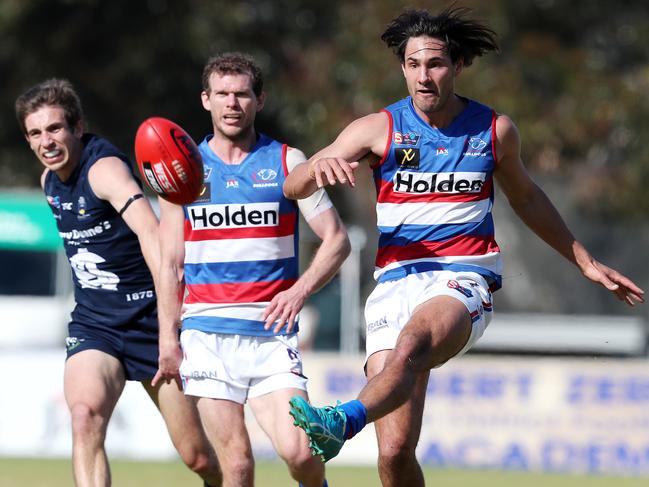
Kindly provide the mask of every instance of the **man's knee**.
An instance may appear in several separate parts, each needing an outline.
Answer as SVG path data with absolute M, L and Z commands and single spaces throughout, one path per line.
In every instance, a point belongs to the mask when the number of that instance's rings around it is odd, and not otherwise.
M 400 340 L 387 358 L 385 368 L 389 367 L 394 373 L 398 373 L 401 378 L 400 383 L 405 386 L 415 380 L 418 373 L 421 372 L 420 367 L 422 363 L 421 348 L 418 341 L 415 337 L 407 336 L 404 340 Z
M 415 446 L 406 440 L 402 441 L 384 441 L 379 443 L 379 455 L 378 459 L 379 469 L 386 471 L 393 472 L 412 462 L 416 462 Z
M 225 477 L 236 479 L 248 478 L 252 476 L 254 471 L 254 460 L 251 456 L 239 455 L 230 456 L 221 460 L 221 467 Z
M 186 440 L 175 446 L 183 462 L 193 471 L 199 475 L 212 472 L 218 469 L 218 463 L 215 455 L 210 445 L 205 441 L 188 441 Z
M 285 450 L 279 453 L 291 472 L 307 472 L 319 468 L 322 464 L 320 458 L 312 455 L 309 448 L 301 448 L 296 446 L 296 447 L 289 450 Z
M 202 476 L 204 474 L 209 473 L 214 466 L 208 453 L 199 451 L 194 450 L 190 451 L 183 451 L 179 452 L 182 459 L 186 466 L 194 472 Z
M 70 406 L 70 416 L 73 435 L 83 438 L 89 437 L 94 437 L 99 434 L 103 436 L 106 429 L 108 419 L 101 415 L 86 403 L 80 402 Z
M 404 370 L 419 373 L 442 365 L 459 352 L 466 342 L 468 335 L 464 337 L 464 329 L 461 334 L 462 338 L 458 338 L 449 334 L 436 334 L 429 331 L 414 333 L 410 330 L 403 330 L 391 354 L 388 359 L 392 366 L 398 366 Z M 470 334 L 470 329 L 465 332 Z

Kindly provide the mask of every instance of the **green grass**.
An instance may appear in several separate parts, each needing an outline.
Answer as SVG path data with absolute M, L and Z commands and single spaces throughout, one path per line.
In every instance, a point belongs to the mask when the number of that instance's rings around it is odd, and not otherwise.
M 458 487 L 637 487 L 649 485 L 648 479 L 558 475 L 550 474 L 535 474 L 516 472 L 441 470 L 425 469 L 426 484 L 432 486 Z M 146 462 L 111 461 L 114 487 L 158 487 L 201 486 L 200 480 L 179 462 L 170 463 Z M 68 487 L 72 485 L 70 462 L 64 460 L 24 459 L 0 459 L 0 487 Z M 329 467 L 327 476 L 331 487 L 371 487 L 380 485 L 375 467 L 335 467 Z M 256 485 L 260 487 L 276 487 L 297 486 L 289 477 L 284 465 L 277 463 L 266 463 L 258 462 L 256 473 Z

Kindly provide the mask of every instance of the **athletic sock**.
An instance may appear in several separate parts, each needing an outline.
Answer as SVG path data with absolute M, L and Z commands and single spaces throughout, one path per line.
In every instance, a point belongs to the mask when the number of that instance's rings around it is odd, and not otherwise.
M 344 435 L 346 439 L 350 439 L 362 430 L 366 424 L 367 411 L 364 405 L 359 400 L 353 400 L 338 406 L 345 412 L 347 419 Z
M 324 483 L 322 487 L 329 487 L 326 479 L 325 478 Z M 303 484 L 299 483 L 299 487 L 303 487 Z

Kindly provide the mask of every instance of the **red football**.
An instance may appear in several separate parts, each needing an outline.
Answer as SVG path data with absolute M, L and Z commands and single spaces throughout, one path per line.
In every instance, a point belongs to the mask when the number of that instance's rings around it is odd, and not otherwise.
M 173 203 L 182 205 L 194 202 L 203 188 L 203 167 L 201 155 L 194 141 L 179 125 L 167 119 L 160 117 L 152 117 L 145 120 L 138 129 L 135 138 L 135 156 L 140 173 L 150 188 L 156 193 L 165 199 Z

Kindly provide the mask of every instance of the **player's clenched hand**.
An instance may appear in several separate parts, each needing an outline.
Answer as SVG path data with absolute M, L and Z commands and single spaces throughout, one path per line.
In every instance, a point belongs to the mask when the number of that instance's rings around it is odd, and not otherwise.
M 152 381 L 152 385 L 155 386 L 161 380 L 167 383 L 173 380 L 180 384 L 180 378 L 179 369 L 182 359 L 182 352 L 177 343 L 163 344 L 161 341 L 160 345 L 159 362 L 159 367 Z
M 352 187 L 355 187 L 355 178 L 354 171 L 359 165 L 358 161 L 350 162 L 342 158 L 321 158 L 310 162 L 308 166 L 308 174 L 311 179 L 314 180 L 319 188 L 323 188 L 326 184 L 334 186 L 338 181 L 343 184 L 348 184 Z
M 632 281 L 617 271 L 593 259 L 582 271 L 585 276 L 592 281 L 600 284 L 616 295 L 619 300 L 624 302 L 631 306 L 644 302 L 644 291 L 640 288 Z
M 291 333 L 295 325 L 295 320 L 299 312 L 302 308 L 307 297 L 307 293 L 295 285 L 288 290 L 278 293 L 264 310 L 264 318 L 265 322 L 264 329 L 269 331 L 275 322 L 273 333 L 279 333 L 285 324 L 287 325 L 286 332 Z

